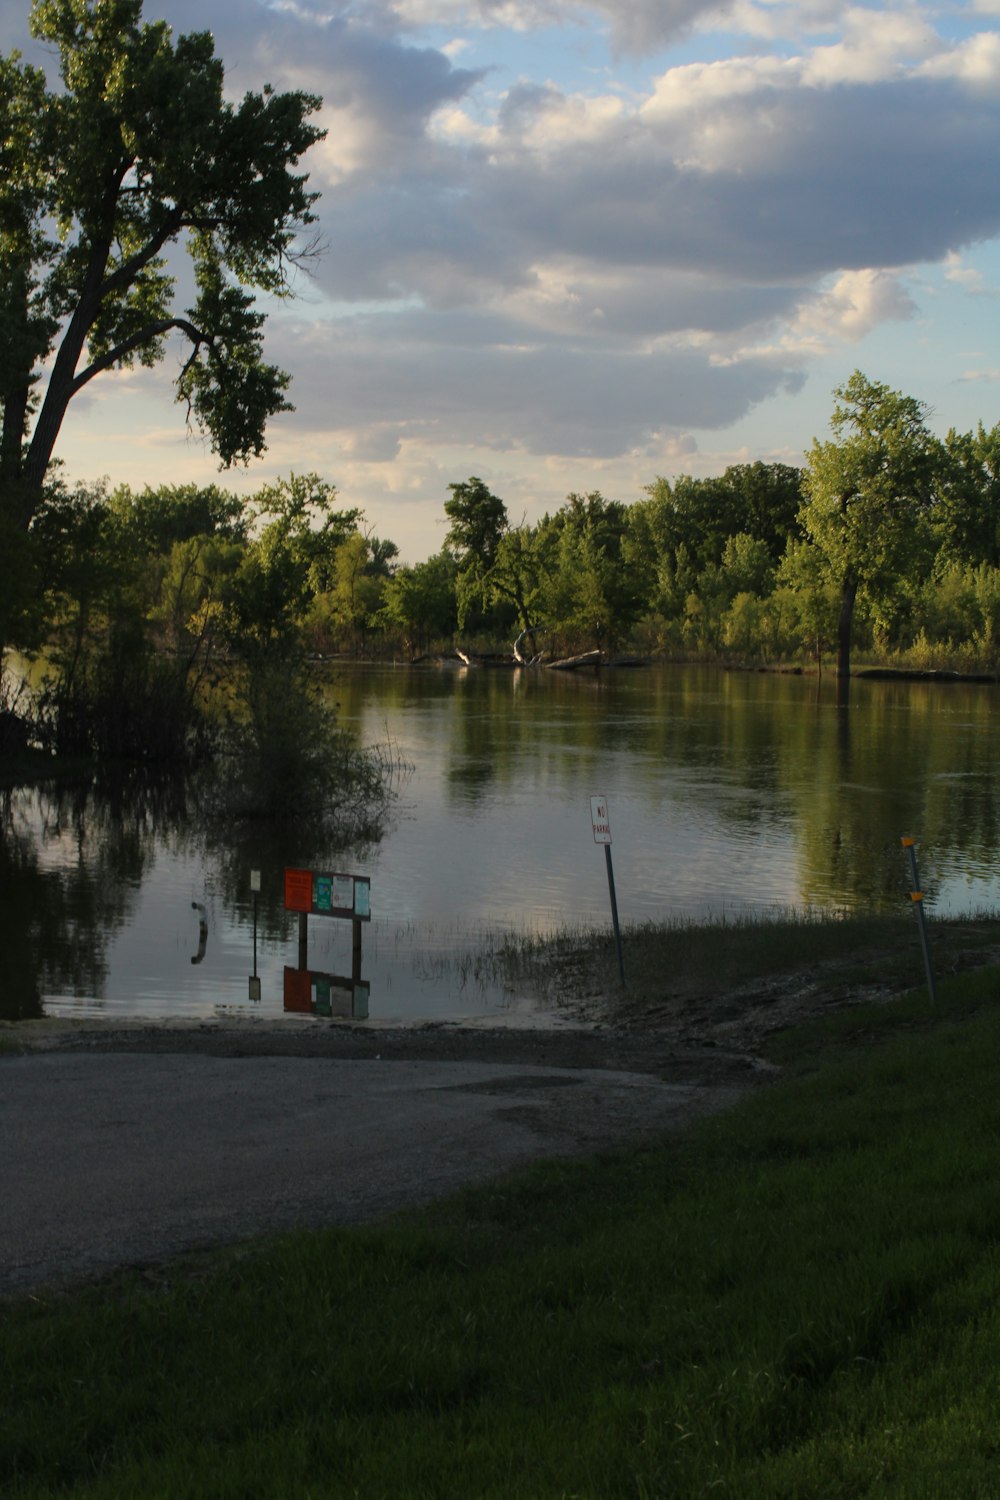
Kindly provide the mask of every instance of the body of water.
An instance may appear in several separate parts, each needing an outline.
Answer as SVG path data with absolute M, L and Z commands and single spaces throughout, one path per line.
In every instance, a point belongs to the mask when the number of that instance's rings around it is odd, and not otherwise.
M 296 964 L 296 918 L 283 910 L 283 868 L 297 865 L 366 875 L 371 881 L 372 920 L 363 932 L 363 971 L 372 1021 L 497 1015 L 526 1001 L 475 982 L 461 957 L 498 932 L 544 932 L 580 924 L 610 924 L 605 856 L 592 838 L 590 798 L 608 797 L 619 908 L 624 923 L 792 908 L 885 910 L 909 906 L 901 836 L 916 837 L 930 914 L 993 910 L 1000 899 L 996 741 L 997 687 L 856 680 L 849 709 L 837 708 L 833 680 L 674 667 L 595 673 L 386 668 L 344 669 L 330 685 L 343 717 L 368 743 L 385 742 L 407 767 L 387 833 L 377 846 L 339 854 L 266 838 L 262 831 L 203 826 L 184 793 L 131 784 L 106 795 L 83 789 L 22 788 L 6 795 L 0 847 L 0 902 L 6 915 L 7 982 L 0 981 L 0 1013 L 174 1017 L 284 1012 L 285 968 Z M 309 918 L 309 968 L 333 974 L 351 974 L 351 923 Z M 261 1000 L 250 1000 L 254 922 L 249 872 L 261 869 L 256 964 Z M 346 992 L 333 992 L 332 1011 L 351 1006 Z M 323 986 L 312 994 L 323 1010 L 329 1000 Z

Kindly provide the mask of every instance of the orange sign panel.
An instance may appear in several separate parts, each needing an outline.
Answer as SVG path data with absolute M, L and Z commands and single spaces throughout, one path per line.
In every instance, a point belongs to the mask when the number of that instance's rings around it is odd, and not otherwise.
M 312 871 L 285 868 L 284 909 L 309 913 L 312 908 L 312 890 L 313 880 Z

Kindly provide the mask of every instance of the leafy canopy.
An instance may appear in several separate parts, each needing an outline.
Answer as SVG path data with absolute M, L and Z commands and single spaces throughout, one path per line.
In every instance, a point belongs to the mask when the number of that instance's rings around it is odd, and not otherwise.
M 939 445 L 926 426 L 926 405 L 856 371 L 834 394 L 837 400 L 831 420 L 834 440 L 813 443 L 803 481 L 804 500 L 799 519 L 808 538 L 817 547 L 834 577 L 855 579 L 874 598 L 893 589 L 927 543 L 927 525 L 940 463 Z
M 288 375 L 262 358 L 263 314 L 255 307 L 254 291 L 285 295 L 299 231 L 314 221 L 306 177 L 293 169 L 323 133 L 308 120 L 321 101 L 306 93 L 248 93 L 237 106 L 223 98 L 223 69 L 209 32 L 173 37 L 166 22 L 142 23 L 142 0 L 32 0 L 31 34 L 57 49 L 62 88 L 53 92 L 40 70 L 23 64 L 17 52 L 0 59 L 0 506 L 17 527 L 27 527 L 37 506 L 69 401 L 102 371 L 158 363 L 171 333 L 186 341 L 186 357 L 176 381 L 177 394 L 226 467 L 262 453 L 267 418 L 287 408 Z M 174 243 L 183 243 L 193 261 L 196 299 L 180 313 L 173 308 L 176 279 L 165 254 Z

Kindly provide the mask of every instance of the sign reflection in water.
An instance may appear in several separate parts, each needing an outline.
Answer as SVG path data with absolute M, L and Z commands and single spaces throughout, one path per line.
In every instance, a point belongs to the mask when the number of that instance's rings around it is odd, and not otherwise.
M 933 683 L 854 683 L 850 710 L 837 709 L 833 681 L 669 667 L 596 676 L 478 670 L 344 670 L 330 690 L 367 742 L 388 740 L 411 771 L 385 839 L 372 849 L 336 851 L 310 848 L 308 831 L 269 843 L 262 830 L 202 825 L 190 788 L 134 783 L 102 791 L 22 789 L 4 795 L 0 828 L 0 908 L 3 912 L 5 976 L 0 999 L 3 1014 L 68 1013 L 191 1017 L 215 1012 L 282 1015 L 283 971 L 296 925 L 281 903 L 284 866 L 355 869 L 378 883 L 378 912 L 366 933 L 365 964 L 374 1019 L 494 1014 L 521 997 L 464 984 L 455 952 L 474 950 L 483 935 L 592 923 L 608 931 L 605 873 L 594 860 L 585 811 L 596 784 L 614 802 L 618 902 L 624 922 L 804 906 L 883 910 L 910 906 L 899 836 L 916 836 L 929 914 L 994 909 L 999 898 L 1000 786 L 995 769 L 997 688 Z M 350 924 L 325 923 L 311 944 L 317 973 L 350 973 Z M 260 869 L 258 954 L 262 1002 L 249 1006 L 245 979 L 253 947 L 249 870 Z M 203 962 L 191 963 L 191 902 L 205 906 L 209 937 Z

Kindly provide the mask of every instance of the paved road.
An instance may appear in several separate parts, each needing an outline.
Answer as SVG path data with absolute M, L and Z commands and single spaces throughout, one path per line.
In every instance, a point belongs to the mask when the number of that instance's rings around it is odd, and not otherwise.
M 122 1265 L 150 1263 L 187 1250 L 295 1226 L 365 1221 L 546 1155 L 592 1150 L 649 1129 L 670 1128 L 735 1096 L 736 1091 L 666 1083 L 650 1074 L 486 1063 L 47 1052 L 0 1060 L 0 1295 L 82 1280 Z

